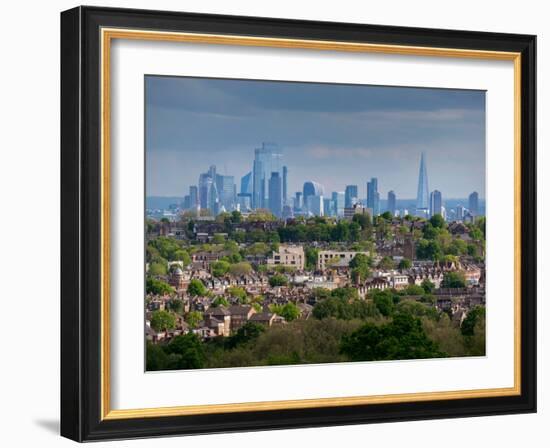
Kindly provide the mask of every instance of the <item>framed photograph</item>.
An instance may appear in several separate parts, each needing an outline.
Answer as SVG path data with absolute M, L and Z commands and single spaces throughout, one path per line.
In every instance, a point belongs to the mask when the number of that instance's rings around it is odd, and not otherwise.
M 62 326 L 61 331 L 61 434 L 81 441 L 536 412 L 536 321 L 535 36 L 88 7 L 80 7 L 61 13 Z

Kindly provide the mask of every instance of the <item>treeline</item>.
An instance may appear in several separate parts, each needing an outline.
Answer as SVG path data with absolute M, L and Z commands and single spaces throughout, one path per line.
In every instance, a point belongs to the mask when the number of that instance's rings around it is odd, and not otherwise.
M 313 318 L 306 320 L 293 320 L 284 325 L 268 327 L 249 322 L 230 337 L 219 337 L 203 343 L 195 334 L 179 335 L 167 344 L 147 344 L 147 370 L 187 369 L 321 363 L 352 361 L 392 360 L 485 355 L 485 307 L 476 307 L 471 310 L 461 325 L 452 321 L 449 315 L 434 308 L 429 294 L 425 294 L 418 300 L 412 300 L 394 291 L 375 291 L 366 301 L 358 299 L 354 288 L 340 288 L 329 293 L 325 290 L 318 293 L 320 301 L 313 308 Z

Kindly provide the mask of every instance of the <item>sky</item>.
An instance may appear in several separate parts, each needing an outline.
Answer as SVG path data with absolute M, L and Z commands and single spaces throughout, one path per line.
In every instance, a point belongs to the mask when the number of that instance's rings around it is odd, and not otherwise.
M 445 198 L 463 198 L 473 191 L 485 197 L 485 91 L 315 83 L 145 76 L 146 196 L 183 196 L 188 193 L 190 185 L 197 185 L 199 175 L 214 164 L 220 174 L 233 175 L 239 189 L 241 177 L 251 170 L 255 148 L 266 142 L 277 143 L 282 150 L 284 163 L 288 168 L 289 194 L 302 190 L 304 181 L 313 180 L 323 184 L 326 192 L 343 191 L 348 184 L 358 184 L 360 197 L 366 197 L 366 183 L 372 177 L 378 178 L 378 189 L 383 199 L 391 189 L 400 198 L 415 198 L 421 152 L 425 152 L 430 190 L 439 189 Z

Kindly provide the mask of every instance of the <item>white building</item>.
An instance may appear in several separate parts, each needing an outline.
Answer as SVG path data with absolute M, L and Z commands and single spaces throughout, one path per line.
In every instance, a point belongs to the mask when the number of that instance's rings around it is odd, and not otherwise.
M 369 256 L 369 252 L 347 251 L 324 250 L 318 252 L 317 269 L 322 270 L 326 269 L 328 267 L 345 267 L 349 266 L 349 262 L 359 253 Z
M 278 265 L 297 268 L 295 269 L 299 270 L 303 270 L 305 263 L 305 255 L 304 251 L 303 246 L 297 246 L 280 244 L 278 251 L 273 251 L 272 256 L 267 259 L 267 264 L 271 266 Z

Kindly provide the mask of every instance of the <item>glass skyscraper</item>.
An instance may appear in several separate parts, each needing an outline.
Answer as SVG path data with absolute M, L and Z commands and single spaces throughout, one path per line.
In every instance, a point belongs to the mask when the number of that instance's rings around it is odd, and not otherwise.
M 430 212 L 431 216 L 438 214 L 443 216 L 442 201 L 442 195 L 440 191 L 438 190 L 434 190 L 430 195 Z
M 418 216 L 426 216 L 429 211 L 429 197 L 428 180 L 426 163 L 425 158 L 425 154 L 422 152 L 421 156 L 418 185 L 416 207 Z
M 476 217 L 479 213 L 479 194 L 475 191 L 469 195 L 469 208 L 468 206 L 471 215 Z
M 388 212 L 393 216 L 391 217 L 395 216 L 396 208 L 396 196 L 393 190 L 388 191 L 387 200 L 387 208 Z
M 308 200 L 309 196 L 318 196 L 322 197 L 324 194 L 324 187 L 320 184 L 316 182 L 312 181 L 306 181 L 303 186 L 303 204 L 310 212 L 309 208 L 310 204 Z
M 269 180 L 269 186 L 268 190 L 269 198 L 269 208 L 274 215 L 281 218 L 282 212 L 282 179 L 279 172 L 271 172 L 271 176 Z
M 253 179 L 252 172 L 248 172 L 246 175 L 241 178 L 241 182 L 240 193 L 243 194 L 252 194 L 253 192 Z
M 380 198 L 378 190 L 378 182 L 377 178 L 371 178 L 370 182 L 367 182 L 367 207 L 373 210 L 373 215 L 377 216 L 380 212 L 379 201 L 380 203 Z
M 282 175 L 282 153 L 277 145 L 273 143 L 262 143 L 261 147 L 255 149 L 255 154 L 253 172 L 253 208 L 259 208 L 269 206 L 269 192 L 268 183 L 272 173 L 276 172 Z
M 351 208 L 358 200 L 358 186 L 356 185 L 347 185 L 345 189 L 345 208 Z

